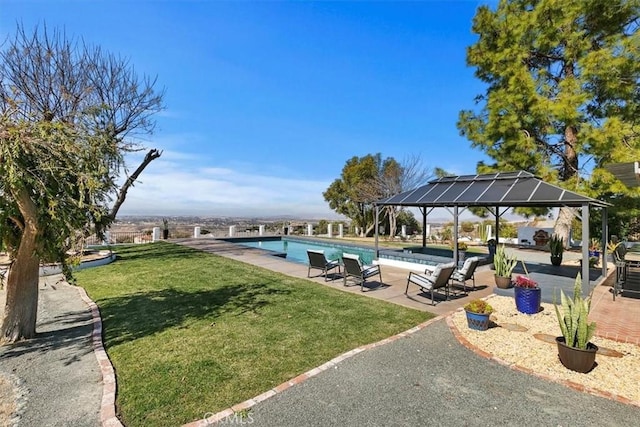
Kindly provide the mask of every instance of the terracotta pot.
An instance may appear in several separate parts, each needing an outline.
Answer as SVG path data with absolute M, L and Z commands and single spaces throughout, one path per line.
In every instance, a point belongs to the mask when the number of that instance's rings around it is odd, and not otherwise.
M 495 282 L 497 287 L 503 289 L 507 289 L 512 287 L 511 281 L 511 277 L 507 277 L 499 276 L 494 274 Z
M 556 339 L 560 361 L 565 367 L 571 370 L 582 373 L 587 373 L 594 367 L 596 354 L 598 347 L 594 344 L 590 342 L 587 345 L 587 349 L 580 349 L 566 345 L 564 337 L 557 337 Z

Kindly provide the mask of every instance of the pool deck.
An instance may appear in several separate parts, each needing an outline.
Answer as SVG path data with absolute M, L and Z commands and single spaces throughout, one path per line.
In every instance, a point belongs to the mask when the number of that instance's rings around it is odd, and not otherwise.
M 513 290 L 498 290 L 495 285 L 492 271 L 487 266 L 481 267 L 476 271 L 476 289 L 469 291 L 468 295 L 461 293 L 454 295 L 448 300 L 444 300 L 444 296 L 436 296 L 436 305 L 431 305 L 431 299 L 414 285 L 410 285 L 408 294 L 404 294 L 409 270 L 382 265 L 382 284 L 375 281 L 367 282 L 364 293 L 360 291 L 360 286 L 343 286 L 342 277 L 333 276 L 333 280 L 325 281 L 321 275 L 308 279 L 325 286 L 390 302 L 396 304 L 440 315 L 447 315 L 461 308 L 473 298 L 483 298 L 494 294 L 511 295 Z M 634 343 L 640 345 L 640 299 L 631 297 L 619 296 L 613 301 L 610 284 L 614 267 L 610 267 L 607 279 L 603 279 L 597 269 L 593 270 L 591 280 L 601 285 L 595 286 L 592 299 L 591 319 L 597 322 L 596 334 L 603 337 Z M 278 257 L 269 255 L 266 251 L 242 246 L 222 240 L 208 238 L 174 239 L 176 243 L 250 264 L 295 277 L 307 279 L 308 269 L 306 265 L 290 262 Z M 553 291 L 545 292 L 545 287 L 560 287 L 570 292 L 578 267 L 564 264 L 560 271 L 548 265 L 548 254 L 529 250 L 515 250 L 519 259 L 525 260 L 532 277 L 539 282 L 546 296 L 544 300 L 551 301 Z M 311 274 L 317 274 L 319 270 L 312 270 Z M 565 258 L 571 261 L 571 256 Z

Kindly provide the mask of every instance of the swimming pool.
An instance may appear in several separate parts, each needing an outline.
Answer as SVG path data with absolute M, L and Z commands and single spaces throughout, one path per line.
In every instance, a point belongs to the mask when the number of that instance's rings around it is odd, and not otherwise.
M 328 243 L 299 239 L 283 238 L 279 240 L 267 239 L 251 241 L 240 241 L 234 240 L 234 243 L 250 247 L 271 251 L 278 253 L 286 253 L 287 260 L 307 265 L 308 261 L 307 250 L 323 250 L 327 259 L 332 260 L 340 259 L 343 253 L 350 253 L 359 255 L 361 260 L 365 264 L 371 264 L 375 256 L 375 250 L 349 245 Z

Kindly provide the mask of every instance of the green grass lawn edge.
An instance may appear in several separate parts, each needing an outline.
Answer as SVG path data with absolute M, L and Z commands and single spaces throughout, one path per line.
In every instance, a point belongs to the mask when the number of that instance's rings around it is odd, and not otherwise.
M 201 419 L 205 414 L 219 411 L 262 393 L 351 349 L 397 334 L 429 319 L 434 315 L 370 298 L 330 288 L 308 280 L 295 278 L 258 267 L 174 244 L 160 242 L 117 248 L 117 261 L 109 265 L 76 272 L 77 280 L 99 307 L 103 321 L 103 337 L 106 349 L 115 369 L 118 383 L 117 406 L 118 415 L 127 426 L 173 426 Z

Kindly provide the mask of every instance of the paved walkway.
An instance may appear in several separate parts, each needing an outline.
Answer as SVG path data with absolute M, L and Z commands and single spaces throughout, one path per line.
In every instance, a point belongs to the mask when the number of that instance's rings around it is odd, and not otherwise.
M 65 426 L 90 427 L 101 426 L 100 413 L 103 388 L 102 375 L 92 345 L 93 317 L 87 305 L 81 299 L 77 288 L 58 281 L 61 275 L 40 278 L 37 335 L 34 339 L 16 344 L 0 347 L 0 374 L 19 379 L 19 402 L 21 407 L 18 426 Z M 4 310 L 4 290 L 0 297 L 0 317 Z
M 344 361 L 308 380 L 253 406 L 249 414 L 254 426 L 422 426 L 494 426 L 498 425 L 529 426 L 588 426 L 592 425 L 625 426 L 636 424 L 640 416 L 640 408 L 597 397 L 514 370 L 478 356 L 459 344 L 453 336 L 444 321 L 440 320 L 414 334 L 386 345 L 367 350 Z

